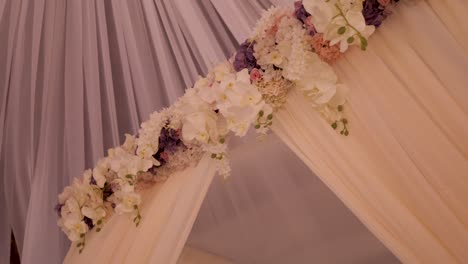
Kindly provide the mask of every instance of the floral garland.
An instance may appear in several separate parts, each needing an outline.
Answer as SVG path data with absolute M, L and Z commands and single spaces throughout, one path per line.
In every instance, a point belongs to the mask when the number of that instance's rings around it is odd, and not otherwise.
M 329 63 L 333 63 L 353 44 L 365 50 L 368 44 L 367 39 L 390 13 L 390 5 L 398 1 L 382 0 L 304 0 L 295 3 L 294 8 L 273 7 L 266 11 L 255 27 L 253 35 L 241 45 L 233 57 L 217 66 L 205 77 L 200 79 L 172 106 L 159 112 L 154 112 L 147 121 L 142 124 L 137 137 L 127 134 L 125 143 L 121 146 L 108 150 L 108 156 L 98 161 L 95 168 L 87 170 L 59 195 L 56 209 L 59 216 L 58 224 L 71 241 L 75 242 L 81 253 L 85 245 L 86 234 L 93 229 L 98 233 L 113 213 L 131 215 L 137 227 L 142 219 L 139 208 L 141 201 L 139 191 L 155 182 L 164 181 L 172 173 L 197 163 L 204 153 L 211 153 L 211 157 L 217 161 L 217 168 L 220 175 L 229 176 L 230 169 L 226 152 L 228 137 L 233 134 L 242 138 L 252 125 L 261 136 L 266 134 L 272 124 L 274 112 L 284 105 L 289 89 L 299 89 L 310 102 L 311 107 L 315 108 L 334 129 L 339 129 L 342 135 L 348 136 L 347 119 L 343 117 L 346 87 L 338 82 L 338 78 Z

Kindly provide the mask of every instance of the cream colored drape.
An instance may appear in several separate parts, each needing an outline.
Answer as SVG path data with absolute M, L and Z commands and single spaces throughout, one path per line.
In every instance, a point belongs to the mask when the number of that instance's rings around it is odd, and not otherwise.
M 100 233 L 91 232 L 86 239 L 86 247 L 80 255 L 74 242 L 65 258 L 64 263 L 176 263 L 184 246 L 205 195 L 215 173 L 215 167 L 212 159 L 207 153 L 196 167 L 188 168 L 183 171 L 174 173 L 165 183 L 159 183 L 144 192 L 141 212 L 142 218 L 140 225 L 136 228 L 130 217 L 122 216 L 113 216 Z
M 285 107 L 277 114 L 274 130 L 340 198 L 383 243 L 405 263 L 468 263 L 468 257 L 468 151 L 468 88 L 467 12 L 461 15 L 468 5 L 466 1 L 401 1 L 394 15 L 389 18 L 370 40 L 368 51 L 351 50 L 334 66 L 342 82 L 350 87 L 349 100 L 345 110 L 351 125 L 351 134 L 347 137 L 341 136 L 330 128 L 310 107 L 302 96 L 296 92 L 291 93 Z

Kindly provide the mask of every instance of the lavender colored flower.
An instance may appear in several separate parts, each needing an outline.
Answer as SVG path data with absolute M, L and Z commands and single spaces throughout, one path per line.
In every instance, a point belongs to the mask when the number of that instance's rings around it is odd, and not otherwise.
M 235 58 L 233 64 L 234 67 L 237 72 L 241 71 L 243 69 L 247 68 L 249 72 L 254 68 L 260 68 L 254 55 L 254 46 L 255 42 L 249 42 L 247 39 L 245 42 L 241 44 L 236 53 Z
M 165 151 L 170 153 L 174 153 L 182 142 L 180 139 L 179 131 L 170 128 L 166 128 L 164 127 L 161 131 L 159 139 L 159 149 L 163 149 Z
M 365 0 L 363 4 L 363 10 L 362 12 L 365 19 L 367 25 L 375 25 L 373 26 L 378 27 L 381 25 L 382 21 L 386 19 L 390 12 L 376 0 Z
M 306 23 L 306 19 L 310 16 L 312 15 L 306 11 L 302 3 L 302 1 L 297 1 L 295 2 L 294 3 L 295 10 L 294 13 L 295 17 L 299 20 L 304 24 Z
M 160 166 L 164 165 L 167 161 L 167 155 L 175 153 L 179 149 L 185 147 L 185 146 L 180 138 L 180 131 L 169 128 L 164 127 L 161 131 L 159 139 L 159 145 L 157 153 L 152 156 L 162 164 Z

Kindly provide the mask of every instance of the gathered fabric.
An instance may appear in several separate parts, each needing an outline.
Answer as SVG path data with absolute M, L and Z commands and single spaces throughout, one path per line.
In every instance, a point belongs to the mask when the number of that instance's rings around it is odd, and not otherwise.
M 423 1 L 402 1 L 394 15 L 385 22 L 385 26 L 373 35 L 367 52 L 352 50 L 333 66 L 342 82 L 350 86 L 350 90 L 346 113 L 351 121 L 349 137 L 345 138 L 335 135 L 313 110 L 298 92 L 291 92 L 285 107 L 277 115 L 274 131 L 335 193 L 390 250 L 405 263 L 464 263 L 468 258 L 465 246 L 468 242 L 467 176 L 468 166 L 468 98 L 467 82 L 468 56 L 463 38 L 454 36 L 458 30 L 450 30 L 441 22 L 450 15 L 448 10 L 433 2 L 429 4 Z M 432 9 L 445 11 L 441 19 Z M 450 6 L 454 10 L 458 7 L 455 2 Z M 458 2 L 460 8 L 466 8 L 465 4 Z

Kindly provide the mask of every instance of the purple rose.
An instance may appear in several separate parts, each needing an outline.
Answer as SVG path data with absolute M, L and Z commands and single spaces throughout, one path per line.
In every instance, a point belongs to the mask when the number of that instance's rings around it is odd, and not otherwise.
M 388 18 L 387 17 L 390 13 L 385 7 L 380 4 L 378 0 L 365 0 L 363 4 L 363 10 L 362 12 L 365 19 L 367 25 L 374 25 L 375 27 L 379 27 L 384 19 Z
M 234 60 L 233 65 L 236 71 L 238 72 L 246 68 L 247 68 L 249 72 L 253 69 L 256 68 L 260 68 L 254 55 L 254 46 L 255 42 L 249 42 L 247 39 L 245 42 L 241 44 L 236 53 Z
M 302 1 L 297 1 L 295 2 L 294 3 L 295 10 L 294 13 L 295 17 L 299 20 L 304 24 L 306 23 L 306 19 L 310 16 L 312 15 L 306 11 L 302 3 Z

